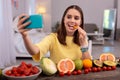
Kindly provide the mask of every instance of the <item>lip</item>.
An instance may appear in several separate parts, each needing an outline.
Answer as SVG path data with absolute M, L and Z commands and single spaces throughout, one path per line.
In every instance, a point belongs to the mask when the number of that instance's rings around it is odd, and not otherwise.
M 76 25 L 72 25 L 68 24 L 68 27 L 74 27 Z
M 74 27 L 70 25 L 67 25 L 70 30 L 74 30 Z
M 71 27 L 75 26 L 75 24 L 68 24 L 69 27 Z

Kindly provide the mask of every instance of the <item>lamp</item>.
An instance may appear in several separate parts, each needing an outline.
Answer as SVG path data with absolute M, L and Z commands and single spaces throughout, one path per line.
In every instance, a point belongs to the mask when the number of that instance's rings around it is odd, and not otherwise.
M 35 13 L 42 14 L 46 13 L 46 11 L 45 7 L 38 7 L 37 10 L 37 12 Z
M 42 19 L 42 22 L 44 28 L 44 26 L 43 14 L 47 13 L 46 12 L 46 8 L 41 6 L 37 6 L 36 11 L 36 13 L 41 15 Z M 42 31 L 42 27 L 41 29 L 37 29 L 37 31 L 41 32 Z

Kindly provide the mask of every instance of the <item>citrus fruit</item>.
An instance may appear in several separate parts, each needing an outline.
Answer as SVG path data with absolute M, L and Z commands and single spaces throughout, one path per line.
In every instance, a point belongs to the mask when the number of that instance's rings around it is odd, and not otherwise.
M 47 58 L 45 58 L 45 57 L 41 59 L 40 63 L 40 67 L 41 67 L 44 74 L 47 75 L 52 75 L 56 73 L 57 72 L 57 68 L 56 65 L 51 59 Z
M 107 56 L 107 60 L 111 61 L 115 61 L 115 57 L 112 53 L 108 53 Z
M 74 29 L 77 29 L 78 26 L 73 26 Z
M 100 55 L 100 59 L 99 57 L 100 61 L 102 61 L 103 62 L 107 60 L 110 61 L 115 61 L 115 56 L 111 53 L 103 53 Z
M 106 60 L 107 60 L 107 54 L 104 53 L 100 55 L 100 59 L 99 60 L 103 62 Z
M 83 63 L 81 59 L 76 59 L 75 61 L 74 59 L 75 67 L 76 70 L 81 70 L 83 67 Z
M 68 71 L 72 72 L 75 68 L 75 66 L 74 62 L 70 59 L 66 58 L 67 59 L 62 59 L 58 62 L 57 67 L 59 71 L 60 72 L 67 73 Z
M 92 60 L 88 59 L 84 59 L 83 62 L 83 66 L 86 70 L 86 68 L 91 68 L 92 66 Z

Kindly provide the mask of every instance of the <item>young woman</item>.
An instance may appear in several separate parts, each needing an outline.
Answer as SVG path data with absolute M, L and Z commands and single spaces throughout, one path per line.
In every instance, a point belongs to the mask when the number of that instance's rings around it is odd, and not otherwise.
M 18 25 L 18 29 L 22 36 L 25 44 L 26 48 L 28 51 L 32 56 L 33 60 L 38 61 L 40 61 L 41 57 L 43 57 L 49 50 L 50 52 L 50 58 L 56 63 L 58 63 L 58 61 L 64 58 L 69 58 L 73 60 L 80 58 L 82 59 L 87 58 L 91 59 L 91 55 L 90 57 L 87 47 L 88 49 L 88 44 L 87 37 L 86 33 L 83 28 L 84 22 L 83 12 L 82 12 L 81 8 L 76 5 L 71 5 L 73 6 L 69 6 L 65 11 L 62 18 L 61 25 L 58 29 L 56 33 L 52 33 L 45 37 L 43 40 L 36 44 L 33 44 L 29 37 L 29 34 L 28 36 L 27 31 L 29 31 L 29 29 L 25 29 L 23 28 L 30 24 L 30 22 L 23 23 L 29 16 L 25 14 L 20 15 Z M 21 17 L 26 16 L 23 18 Z

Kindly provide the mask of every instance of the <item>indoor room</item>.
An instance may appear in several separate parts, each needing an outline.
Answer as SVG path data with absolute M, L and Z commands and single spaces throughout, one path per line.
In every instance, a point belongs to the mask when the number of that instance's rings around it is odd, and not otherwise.
M 1 39 L 0 40 L 0 69 L 3 69 L 9 66 L 16 65 L 20 64 L 23 60 L 24 61 L 28 63 L 32 63 L 34 65 L 38 65 L 41 63 L 33 61 L 32 57 L 27 50 L 24 43 L 25 43 L 17 27 L 18 27 L 19 23 L 18 25 L 19 18 L 21 14 L 26 14 L 30 16 L 33 15 L 39 15 L 40 17 L 40 21 L 41 21 L 39 25 L 42 26 L 39 28 L 34 28 L 27 33 L 30 37 L 33 44 L 35 44 L 41 41 L 48 35 L 57 31 L 58 27 L 61 26 L 62 18 L 64 12 L 67 7 L 71 5 L 75 5 L 79 6 L 82 10 L 83 12 L 84 22 L 83 26 L 85 31 L 88 38 L 88 50 L 90 54 L 92 60 L 99 59 L 100 59 L 101 54 L 113 54 L 115 57 L 120 59 L 120 49 L 119 51 L 120 43 L 120 1 L 118 0 L 92 0 L 65 0 L 8 0 L 1 0 L 0 3 L 0 23 L 1 21 L 0 28 L 0 35 Z M 44 58 L 45 57 L 50 57 L 51 55 L 49 51 L 45 54 Z M 47 80 L 47 79 L 48 78 L 44 79 L 42 80 Z M 49 80 L 53 80 L 51 79 L 53 78 L 49 79 Z M 91 80 L 93 79 L 89 79 L 87 80 Z M 111 80 L 113 79 L 109 79 L 107 80 Z M 56 77 L 54 80 L 57 79 Z M 98 78 L 94 79 L 97 80 L 97 79 Z M 5 4 L 7 5 L 2 5 Z

